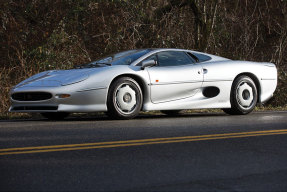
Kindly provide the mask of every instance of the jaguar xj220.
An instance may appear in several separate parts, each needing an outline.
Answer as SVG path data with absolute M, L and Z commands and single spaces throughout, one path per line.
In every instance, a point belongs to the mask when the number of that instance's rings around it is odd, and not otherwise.
M 250 113 L 255 107 L 257 103 L 263 103 L 272 97 L 277 85 L 277 69 L 273 63 L 261 62 L 237 61 L 205 53 L 180 49 L 139 49 L 137 50 L 130 50 L 113 54 L 87 64 L 81 65 L 69 70 L 52 70 L 39 73 L 21 82 L 13 88 L 10 93 L 11 103 L 10 112 L 40 113 L 45 117 L 51 119 L 62 119 L 74 112 L 105 112 L 113 118 L 127 119 L 134 118 L 141 111 L 159 110 L 166 114 L 175 114 L 182 110 L 188 109 L 219 108 L 228 114 L 241 115 Z

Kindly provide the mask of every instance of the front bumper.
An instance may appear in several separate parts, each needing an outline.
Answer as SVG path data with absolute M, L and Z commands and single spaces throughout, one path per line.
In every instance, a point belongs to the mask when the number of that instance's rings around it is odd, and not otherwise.
M 107 88 L 96 88 L 87 90 L 79 91 L 72 91 L 68 86 L 62 87 L 46 87 L 45 88 L 33 87 L 18 88 L 10 92 L 11 104 L 9 111 L 12 112 L 72 112 L 88 112 L 107 111 L 106 101 L 107 95 Z M 14 100 L 11 96 L 14 93 L 26 93 L 29 92 L 47 92 L 52 94 L 52 97 L 50 99 L 37 101 L 22 101 Z M 56 96 L 60 94 L 68 94 L 71 96 L 67 98 L 60 98 Z

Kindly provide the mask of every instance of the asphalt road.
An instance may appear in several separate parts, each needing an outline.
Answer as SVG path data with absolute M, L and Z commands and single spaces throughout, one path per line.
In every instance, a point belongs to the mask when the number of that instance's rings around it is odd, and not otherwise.
M 208 114 L 189 114 L 178 117 L 156 116 L 141 116 L 135 120 L 120 121 L 110 120 L 105 117 L 85 118 L 73 118 L 63 121 L 47 121 L 43 119 L 4 121 L 0 122 L 0 191 L 32 190 L 37 191 L 123 191 L 261 191 L 287 191 L 287 112 L 260 112 L 244 116 L 229 116 L 222 113 Z

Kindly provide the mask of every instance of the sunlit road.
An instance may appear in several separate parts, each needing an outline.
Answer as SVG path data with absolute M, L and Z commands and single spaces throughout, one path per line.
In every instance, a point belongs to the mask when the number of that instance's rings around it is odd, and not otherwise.
M 0 191 L 13 191 L 17 190 L 28 191 L 128 191 L 265 191 L 287 191 L 287 112 L 260 112 L 244 116 L 229 116 L 222 113 L 193 114 L 183 115 L 179 117 L 168 117 L 163 115 L 153 116 L 141 116 L 135 119 L 126 121 L 109 120 L 105 117 L 85 118 L 73 118 L 63 121 L 47 121 L 43 119 L 4 121 L 0 121 Z

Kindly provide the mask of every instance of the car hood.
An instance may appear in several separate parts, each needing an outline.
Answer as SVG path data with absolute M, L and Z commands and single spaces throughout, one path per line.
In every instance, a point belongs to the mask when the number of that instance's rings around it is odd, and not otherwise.
M 80 82 L 85 80 L 89 77 L 89 73 L 93 70 L 91 69 L 73 69 L 69 70 L 55 70 L 42 72 L 31 77 L 25 80 L 18 84 L 15 88 L 24 87 L 55 87 L 68 85 Z

